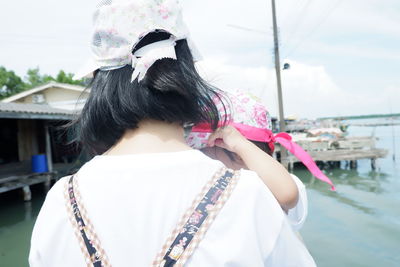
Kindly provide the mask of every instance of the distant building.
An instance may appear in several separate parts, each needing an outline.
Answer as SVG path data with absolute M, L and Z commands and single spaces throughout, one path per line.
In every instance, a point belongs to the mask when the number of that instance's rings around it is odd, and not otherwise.
M 56 99 L 55 93 L 59 92 L 65 99 L 82 93 L 72 89 L 68 91 L 58 86 L 56 89 L 54 87 L 38 88 L 42 90 L 32 91 L 13 100 L 17 103 L 6 103 L 0 102 L 0 193 L 22 188 L 24 193 L 24 200 L 30 200 L 30 186 L 44 182 L 47 188 L 50 184 L 51 180 L 70 173 L 73 171 L 74 165 L 79 165 L 83 162 L 77 162 L 80 155 L 80 148 L 79 144 L 71 144 L 74 138 L 73 133 L 62 127 L 75 118 L 75 111 L 71 110 L 55 108 L 45 103 L 40 104 L 24 103 L 24 101 L 32 100 L 34 95 L 39 92 L 49 99 Z M 46 155 L 47 161 L 47 171 L 39 173 L 34 173 L 32 157 L 40 155 L 41 154 Z
M 33 88 L 4 99 L 0 102 L 5 103 L 14 103 L 37 104 L 46 104 L 51 107 L 60 109 L 69 110 L 82 109 L 83 106 L 89 94 L 89 91 L 85 91 L 85 87 L 75 85 L 52 82 Z

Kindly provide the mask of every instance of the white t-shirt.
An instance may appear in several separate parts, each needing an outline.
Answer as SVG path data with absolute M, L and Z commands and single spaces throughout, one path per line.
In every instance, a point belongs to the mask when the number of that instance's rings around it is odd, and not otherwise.
M 155 257 L 187 208 L 191 206 L 193 200 L 222 164 L 195 150 L 189 150 L 180 152 L 113 156 L 97 156 L 83 166 L 76 177 L 83 202 L 103 248 L 113 266 L 150 266 Z M 297 238 L 281 208 L 270 191 L 256 174 L 250 171 L 241 171 L 241 176 L 233 192 L 190 259 L 185 266 L 253 266 L 315 266 L 314 261 L 301 241 Z M 32 236 L 29 262 L 32 267 L 43 266 L 87 266 L 67 214 L 64 195 L 65 185 L 67 178 L 62 178 L 53 187 L 48 194 L 36 222 Z
M 287 216 L 291 226 L 292 226 L 294 230 L 298 231 L 303 225 L 307 216 L 308 212 L 308 202 L 305 185 L 302 182 L 298 177 L 293 174 L 291 174 L 291 176 L 296 184 L 298 189 L 299 194 L 298 199 L 296 206 L 291 209 L 288 210 L 288 212 Z

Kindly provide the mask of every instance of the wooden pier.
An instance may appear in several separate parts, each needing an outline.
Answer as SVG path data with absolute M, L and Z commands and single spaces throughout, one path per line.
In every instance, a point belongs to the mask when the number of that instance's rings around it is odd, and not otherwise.
M 335 162 L 346 161 L 346 163 L 350 165 L 351 168 L 355 168 L 357 165 L 357 160 L 366 159 L 371 159 L 371 168 L 374 169 L 376 168 L 376 160 L 379 158 L 383 158 L 387 156 L 388 151 L 384 149 L 380 149 L 374 148 L 376 149 L 364 150 L 360 150 L 340 149 L 320 151 L 307 151 L 315 161 L 330 162 Z M 288 156 L 288 163 L 291 168 L 293 168 L 293 163 L 300 162 L 297 158 L 292 155 Z
M 24 161 L 22 162 L 7 164 L 3 165 L 0 171 L 0 194 L 17 189 L 22 190 L 23 197 L 25 201 L 30 201 L 31 195 L 30 186 L 39 184 L 43 184 L 45 191 L 48 191 L 53 183 L 57 181 L 60 177 L 68 175 L 75 172 L 80 164 L 76 166 L 77 162 L 71 163 L 57 163 L 52 165 L 52 171 L 41 173 L 35 173 L 31 172 L 30 167 L 30 161 Z
M 26 175 L 17 175 L 4 177 L 0 177 L 0 194 L 6 192 L 13 190 L 22 188 L 25 201 L 31 201 L 31 195 L 30 186 L 43 183 L 47 192 L 50 189 L 51 181 L 55 179 L 55 175 L 54 171 L 49 173 L 40 173 L 34 174 L 34 173 Z
M 316 162 L 337 163 L 344 161 L 351 168 L 357 168 L 357 161 L 363 159 L 367 159 L 371 160 L 371 168 L 376 169 L 376 159 L 387 157 L 388 151 L 385 149 L 377 148 L 375 147 L 376 139 L 375 137 L 347 137 L 331 140 L 320 140 L 313 138 L 301 138 L 294 141 L 297 143 L 307 151 Z M 290 154 L 284 164 L 292 170 L 294 163 L 301 162 L 297 158 Z
M 55 164 L 69 164 L 71 158 L 75 158 L 79 153 L 73 147 L 69 147 L 64 144 L 68 142 L 68 134 L 59 134 L 65 131 L 58 128 L 73 118 L 73 111 L 54 108 L 48 105 L 42 104 L 20 103 L 8 103 L 0 102 L 0 189 L 0 194 L 13 190 L 22 190 L 24 200 L 29 201 L 31 197 L 30 185 L 43 184 L 45 189 L 49 189 L 52 181 L 56 179 L 67 172 L 61 172 L 55 168 Z M 47 162 L 47 172 L 41 173 L 34 173 L 31 164 L 33 155 L 46 154 Z

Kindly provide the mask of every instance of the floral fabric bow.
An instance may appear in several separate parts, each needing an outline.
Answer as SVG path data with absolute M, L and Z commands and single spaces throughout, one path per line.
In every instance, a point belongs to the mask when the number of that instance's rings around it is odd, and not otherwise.
M 150 67 L 158 60 L 165 58 L 176 59 L 175 48 L 176 41 L 186 39 L 195 60 L 200 60 L 200 56 L 195 46 L 190 38 L 188 29 L 183 21 L 181 8 L 178 0 L 102 0 L 96 7 L 93 17 L 93 32 L 91 44 L 92 56 L 82 68 L 75 74 L 74 78 L 79 79 L 85 77 L 92 77 L 94 71 L 98 69 L 105 70 L 117 69 L 131 64 L 133 68 L 132 81 L 138 78 L 138 81 L 142 80 Z M 156 42 L 141 48 L 132 54 L 139 41 L 148 34 L 157 31 L 162 31 L 171 34 L 171 38 L 168 40 Z

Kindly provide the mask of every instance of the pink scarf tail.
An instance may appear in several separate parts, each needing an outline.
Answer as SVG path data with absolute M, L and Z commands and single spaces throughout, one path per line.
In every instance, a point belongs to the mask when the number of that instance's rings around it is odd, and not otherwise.
M 275 136 L 275 141 L 279 143 L 289 151 L 301 161 L 314 176 L 322 181 L 327 183 L 331 186 L 331 190 L 334 191 L 336 190 L 335 187 L 332 182 L 318 167 L 312 158 L 304 149 L 294 142 L 292 140 L 291 136 L 286 133 L 280 133 L 276 135 Z

